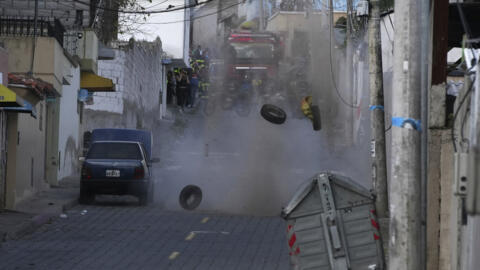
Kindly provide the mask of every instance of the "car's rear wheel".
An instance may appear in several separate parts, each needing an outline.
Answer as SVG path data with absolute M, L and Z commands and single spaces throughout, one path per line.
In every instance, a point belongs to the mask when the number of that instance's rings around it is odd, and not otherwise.
M 91 192 L 82 184 L 81 183 L 80 190 L 79 203 L 82 204 L 91 204 L 94 202 L 95 198 L 95 194 Z
M 148 203 L 148 194 L 145 193 L 139 196 L 139 205 L 142 206 L 146 206 Z

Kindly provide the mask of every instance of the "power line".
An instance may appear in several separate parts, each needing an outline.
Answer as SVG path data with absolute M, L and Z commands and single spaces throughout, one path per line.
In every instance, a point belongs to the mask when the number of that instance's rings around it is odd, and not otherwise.
M 454 150 L 455 154 L 457 151 L 456 139 L 455 134 L 455 123 L 459 113 L 466 100 L 470 95 L 471 91 L 472 93 L 473 86 L 476 80 L 476 77 L 474 77 L 468 89 L 464 95 L 456 110 L 454 114 L 451 132 L 451 137 Z
M 150 9 L 154 7 L 158 6 L 165 3 L 169 1 L 170 0 L 165 0 L 161 2 L 145 8 L 146 9 Z
M 332 54 L 332 45 L 333 25 L 333 6 L 331 6 L 330 9 L 330 21 L 329 26 L 330 24 L 329 45 L 329 52 L 330 56 L 329 60 L 330 66 L 330 72 L 333 85 L 336 93 L 339 98 L 343 104 L 349 107 L 354 109 L 359 108 L 359 106 L 348 103 L 342 96 L 339 91 L 334 77 L 333 66 L 332 61 L 333 63 Z
M 209 13 L 195 17 L 191 18 L 192 19 L 173 21 L 167 22 L 149 23 L 140 23 L 138 24 L 147 25 L 161 25 L 179 23 L 193 21 L 199 19 L 213 15 L 218 14 L 223 11 L 239 5 L 244 3 L 243 2 L 239 2 L 218 10 L 214 12 Z
M 96 6 L 96 8 L 106 11 L 110 11 L 115 12 L 126 14 L 143 14 L 147 15 L 161 13 L 173 12 L 174 11 L 183 10 L 196 7 L 213 1 L 215 0 L 204 0 L 206 1 L 196 3 L 194 4 L 186 5 L 179 7 L 169 8 L 162 10 L 156 10 L 150 11 L 140 10 L 136 11 L 132 10 L 124 10 L 108 8 L 103 7 L 99 6 Z M 80 0 L 74 0 L 75 2 L 80 3 L 85 5 L 89 5 L 89 4 Z

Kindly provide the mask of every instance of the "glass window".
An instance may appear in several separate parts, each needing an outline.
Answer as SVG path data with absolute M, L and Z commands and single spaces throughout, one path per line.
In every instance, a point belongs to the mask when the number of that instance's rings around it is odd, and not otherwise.
M 138 145 L 133 143 L 117 143 L 111 142 L 113 143 L 94 143 L 91 147 L 87 155 L 87 159 L 130 159 L 139 160 L 143 159 L 140 149 Z
M 274 48 L 272 44 L 263 44 L 241 43 L 232 43 L 232 45 L 235 50 L 236 54 L 236 58 L 245 59 L 272 59 L 274 56 Z

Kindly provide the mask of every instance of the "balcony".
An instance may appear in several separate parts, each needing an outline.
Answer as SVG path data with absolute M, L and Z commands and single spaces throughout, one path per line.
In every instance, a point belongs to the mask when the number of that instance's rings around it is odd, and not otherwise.
M 74 30 L 68 31 L 65 35 L 65 42 L 64 47 L 68 53 L 72 55 L 77 56 L 80 64 L 81 70 L 97 74 L 97 69 L 99 53 L 99 43 L 98 38 L 96 34 L 93 30 L 89 29 L 84 29 L 82 30 Z
M 65 29 L 61 23 L 58 19 L 41 18 L 37 20 L 37 26 L 35 32 L 35 23 L 33 18 L 4 17 L 0 17 L 0 36 L 27 37 L 32 37 L 36 34 L 37 37 L 52 37 L 56 39 L 63 48 Z

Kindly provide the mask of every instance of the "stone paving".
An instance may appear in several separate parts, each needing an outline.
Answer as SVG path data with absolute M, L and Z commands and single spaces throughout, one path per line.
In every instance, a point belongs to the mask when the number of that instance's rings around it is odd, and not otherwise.
M 199 269 L 236 269 L 240 270 L 261 269 L 289 269 L 289 262 L 285 232 L 285 223 L 280 217 L 235 216 L 192 212 L 168 212 L 155 205 L 140 207 L 133 203 L 107 201 L 88 206 L 80 205 L 66 212 L 66 216 L 56 218 L 52 223 L 46 224 L 33 233 L 18 240 L 8 241 L 0 245 L 0 269 Z

